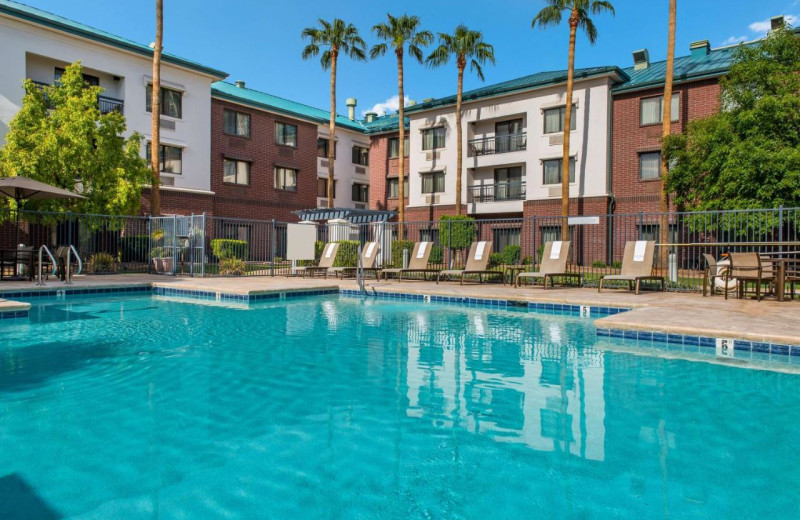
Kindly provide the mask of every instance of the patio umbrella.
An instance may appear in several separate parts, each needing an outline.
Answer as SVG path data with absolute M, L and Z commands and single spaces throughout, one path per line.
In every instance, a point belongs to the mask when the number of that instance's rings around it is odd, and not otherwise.
M 14 199 L 17 207 L 16 216 L 16 237 L 14 247 L 17 248 L 19 242 L 20 226 L 20 205 L 22 201 L 37 200 L 62 199 L 85 199 L 85 197 L 76 193 L 28 178 L 24 177 L 15 176 L 0 178 L 0 193 Z

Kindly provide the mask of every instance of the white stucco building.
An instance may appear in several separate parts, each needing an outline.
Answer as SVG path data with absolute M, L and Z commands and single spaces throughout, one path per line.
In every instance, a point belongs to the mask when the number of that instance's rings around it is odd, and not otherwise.
M 25 77 L 42 84 L 53 84 L 66 66 L 80 60 L 88 82 L 104 88 L 99 102 L 101 110 L 121 110 L 127 119 L 127 133 L 139 132 L 149 141 L 151 130 L 151 115 L 148 96 L 152 82 L 152 51 L 149 47 L 22 4 L 0 0 L 0 124 L 0 147 L 10 122 L 21 106 L 24 93 L 22 82 Z M 211 194 L 209 168 L 211 131 L 210 110 L 210 87 L 212 82 L 227 77 L 224 72 L 164 53 L 162 60 L 162 91 L 161 140 L 165 155 L 161 189 Z M 146 156 L 147 150 L 143 146 L 142 157 Z
M 561 198 L 561 165 L 566 88 L 566 72 L 558 71 L 540 73 L 466 92 L 462 107 L 463 149 L 462 199 L 470 215 L 521 216 L 525 202 Z M 427 101 L 407 109 L 410 142 L 409 209 L 419 208 L 430 212 L 430 207 L 451 207 L 455 204 L 456 160 L 455 96 Z M 605 197 L 608 193 L 609 129 L 610 88 L 622 78 L 616 66 L 576 70 L 573 98 L 574 112 L 570 143 L 570 155 L 574 163 L 574 178 L 570 186 L 570 198 Z
M 359 123 L 351 120 L 351 127 L 341 125 L 337 126 L 335 137 L 335 151 L 334 168 L 335 184 L 334 207 L 349 208 L 367 209 L 369 205 L 369 157 L 370 141 L 362 129 L 356 127 Z M 318 188 L 317 197 L 317 207 L 327 207 L 328 158 L 329 126 L 321 123 L 318 128 L 317 163 Z

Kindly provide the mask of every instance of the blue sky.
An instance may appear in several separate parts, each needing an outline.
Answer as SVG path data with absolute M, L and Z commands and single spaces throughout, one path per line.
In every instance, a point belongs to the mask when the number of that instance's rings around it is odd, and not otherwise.
M 369 44 L 375 43 L 369 28 L 384 19 L 387 11 L 420 15 L 424 26 L 435 32 L 451 32 L 460 21 L 484 33 L 485 40 L 495 46 L 497 64 L 484 69 L 487 85 L 539 71 L 566 68 L 567 26 L 531 30 L 530 21 L 545 4 L 543 0 L 433 0 L 407 0 L 401 3 L 376 0 L 295 1 L 229 0 L 164 0 L 165 8 L 165 51 L 229 72 L 229 81 L 244 79 L 249 87 L 320 107 L 328 107 L 329 75 L 321 69 L 318 60 L 304 61 L 299 57 L 302 49 L 301 30 L 321 19 L 340 17 L 356 25 Z M 616 17 L 598 15 L 595 20 L 600 35 L 594 47 L 578 36 L 576 66 L 620 65 L 624 67 L 632 64 L 631 51 L 647 47 L 652 61 L 664 59 L 666 51 L 667 0 L 612 0 L 617 12 Z M 713 47 L 762 36 L 765 30 L 763 23 L 778 13 L 800 18 L 800 0 L 678 0 L 677 55 L 687 54 L 690 42 L 707 38 Z M 26 0 L 28 4 L 143 43 L 154 40 L 154 1 L 70 0 Z M 344 60 L 338 71 L 337 106 L 345 113 L 344 98 L 358 97 L 358 115 L 373 108 L 396 107 L 396 63 L 393 54 L 362 64 Z M 416 100 L 453 94 L 456 86 L 455 65 L 433 70 L 408 62 L 405 73 L 406 96 Z M 473 74 L 465 77 L 465 90 L 482 84 Z

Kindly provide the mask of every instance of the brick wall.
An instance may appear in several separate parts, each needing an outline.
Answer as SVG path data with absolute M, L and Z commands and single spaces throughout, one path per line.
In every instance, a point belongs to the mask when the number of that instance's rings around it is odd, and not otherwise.
M 661 124 L 642 127 L 640 123 L 641 99 L 663 94 L 663 88 L 654 88 L 649 90 L 618 94 L 613 97 L 612 180 L 612 189 L 615 199 L 615 213 L 652 212 L 659 212 L 660 188 L 660 180 L 639 181 L 639 152 L 659 151 L 661 147 Z M 701 81 L 676 85 L 674 91 L 680 94 L 680 109 L 679 122 L 672 122 L 671 131 L 675 133 L 682 132 L 687 121 L 706 117 L 718 111 L 720 90 L 717 78 Z
M 398 198 L 388 198 L 388 178 L 398 177 L 398 158 L 389 159 L 389 138 L 398 137 L 398 133 L 391 133 L 372 136 L 370 140 L 370 153 L 369 158 L 370 166 L 370 209 L 396 211 L 398 207 Z M 409 160 L 407 156 L 404 162 L 404 168 L 407 179 L 409 172 Z M 408 194 L 405 194 L 406 205 L 408 202 Z
M 211 195 L 191 193 L 161 189 L 161 215 L 170 215 L 175 214 L 180 215 L 201 214 L 205 212 L 209 217 L 214 214 L 213 200 Z M 145 188 L 142 192 L 139 214 L 144 215 L 150 215 L 150 188 Z

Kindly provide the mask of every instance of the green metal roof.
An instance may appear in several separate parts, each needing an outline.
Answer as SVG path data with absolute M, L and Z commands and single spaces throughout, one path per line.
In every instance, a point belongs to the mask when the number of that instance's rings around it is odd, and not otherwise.
M 707 56 L 688 56 L 676 57 L 674 65 L 674 79 L 675 83 L 712 77 L 722 76 L 728 72 L 737 46 L 711 50 Z M 632 67 L 624 69 L 630 80 L 616 86 L 611 90 L 618 92 L 658 86 L 664 83 L 666 72 L 666 61 L 651 63 L 646 69 L 636 70 Z
M 223 99 L 270 111 L 288 115 L 318 123 L 328 123 L 330 119 L 330 111 L 317 108 L 260 91 L 244 87 L 240 87 L 228 82 L 220 81 L 212 84 L 212 97 Z M 363 132 L 365 129 L 361 121 L 352 121 L 344 115 L 337 115 L 336 124 L 344 128 Z
M 463 97 L 463 102 L 473 101 L 484 98 L 541 88 L 565 82 L 567 81 L 567 70 L 541 72 L 464 92 Z M 617 66 L 602 66 L 576 69 L 574 77 L 578 80 L 603 75 L 617 75 L 621 81 L 627 80 L 627 75 Z M 406 112 L 414 112 L 456 104 L 456 95 L 452 95 L 425 102 L 406 108 Z
M 386 115 L 376 118 L 371 122 L 362 121 L 365 132 L 369 135 L 394 131 L 398 131 L 399 115 L 397 114 L 393 114 L 391 115 Z M 405 128 L 409 128 L 409 119 L 405 116 Z
M 85 38 L 149 57 L 153 55 L 153 51 L 150 47 L 121 37 L 30 6 L 7 0 L 0 0 L 0 15 L 5 15 L 33 23 L 73 35 Z M 228 74 L 222 71 L 199 64 L 167 53 L 162 53 L 162 61 L 196 71 L 220 79 L 226 78 Z

